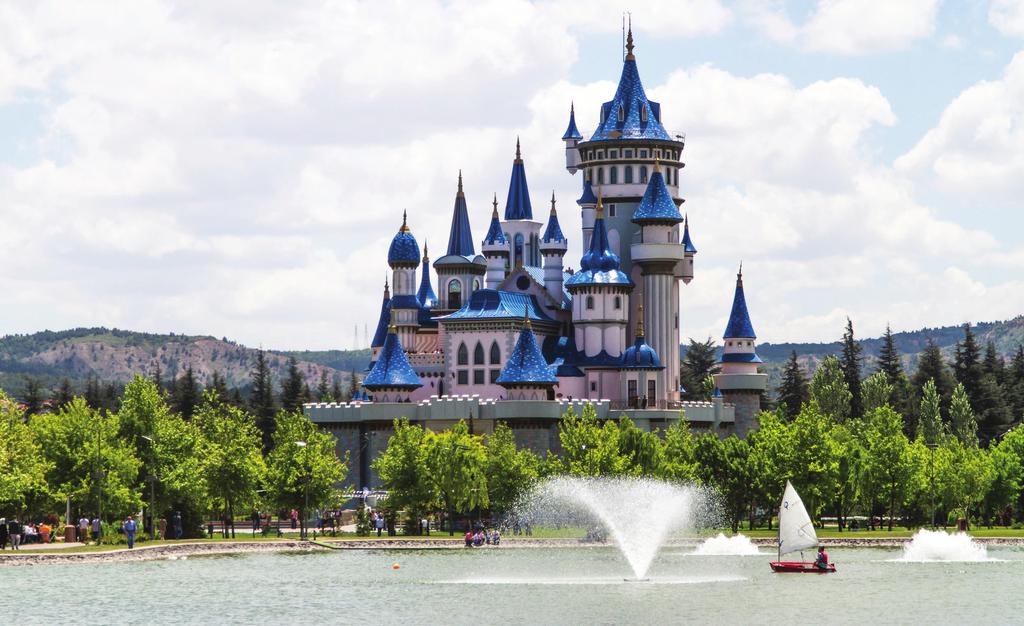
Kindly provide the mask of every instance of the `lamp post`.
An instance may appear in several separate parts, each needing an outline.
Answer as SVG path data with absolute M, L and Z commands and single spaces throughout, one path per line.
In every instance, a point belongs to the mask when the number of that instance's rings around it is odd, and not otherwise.
M 934 441 L 926 444 L 930 451 L 930 466 L 929 475 L 930 479 L 931 503 L 930 520 L 933 530 L 936 526 L 935 521 L 935 483 L 934 460 L 934 455 L 937 445 Z
M 96 464 L 97 468 L 94 475 L 97 485 L 97 518 L 100 522 L 100 527 L 102 530 L 102 483 L 104 476 L 102 465 L 102 414 L 97 413 L 98 420 L 97 425 L 97 455 Z
M 150 521 L 150 533 L 156 539 L 158 533 L 155 518 L 155 484 L 158 479 L 156 472 L 157 463 L 156 440 L 148 436 L 142 435 L 141 438 L 149 442 L 152 453 L 153 460 L 151 473 L 146 476 L 146 481 L 150 483 L 149 517 Z
M 305 467 L 306 473 L 304 477 L 304 505 L 301 516 L 300 537 L 303 541 L 307 539 L 306 519 L 308 508 L 309 486 L 309 447 L 307 441 L 295 441 L 294 444 L 301 448 L 305 448 Z

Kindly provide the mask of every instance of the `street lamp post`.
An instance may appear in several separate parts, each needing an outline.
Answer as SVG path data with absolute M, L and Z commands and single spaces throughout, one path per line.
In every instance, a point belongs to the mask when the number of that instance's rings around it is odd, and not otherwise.
M 149 517 L 150 521 L 150 533 L 156 539 L 158 533 L 155 518 L 155 484 L 158 479 L 156 472 L 157 461 L 156 440 L 148 436 L 142 435 L 141 438 L 149 442 L 151 448 L 153 461 L 152 464 L 152 471 L 146 476 L 146 481 L 150 483 Z
M 306 525 L 308 510 L 309 486 L 309 447 L 307 441 L 295 441 L 294 443 L 301 448 L 305 448 L 305 467 L 306 473 L 304 477 L 304 505 L 301 517 L 300 538 L 307 541 L 308 535 Z
M 102 415 L 98 413 L 97 432 L 97 468 L 94 475 L 97 485 L 97 518 L 100 523 L 100 527 L 102 532 L 102 482 L 104 475 L 102 464 Z
M 935 519 L 936 510 L 935 505 L 935 483 L 934 460 L 934 456 L 937 444 L 933 442 L 926 444 L 930 451 L 930 468 L 929 472 L 930 482 L 931 509 L 930 514 L 930 520 L 933 530 L 936 526 Z

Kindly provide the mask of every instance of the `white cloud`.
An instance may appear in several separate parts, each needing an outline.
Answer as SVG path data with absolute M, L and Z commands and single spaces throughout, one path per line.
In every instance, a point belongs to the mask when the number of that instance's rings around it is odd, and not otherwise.
M 989 7 L 988 20 L 991 25 L 1002 33 L 1009 36 L 1024 36 L 1024 0 L 992 0 Z
M 890 52 L 906 49 L 916 40 L 932 36 L 934 29 L 939 0 L 820 0 L 804 23 L 796 24 L 790 19 L 784 2 L 749 2 L 743 5 L 745 21 L 772 41 L 795 44 L 805 51 L 847 55 L 860 55 Z

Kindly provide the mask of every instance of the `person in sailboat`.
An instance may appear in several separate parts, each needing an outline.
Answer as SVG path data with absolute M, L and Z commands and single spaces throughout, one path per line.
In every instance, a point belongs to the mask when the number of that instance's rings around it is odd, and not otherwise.
M 828 555 L 825 551 L 825 546 L 819 545 L 817 554 L 816 559 L 814 563 L 815 567 L 821 570 L 827 570 L 829 565 L 828 559 Z

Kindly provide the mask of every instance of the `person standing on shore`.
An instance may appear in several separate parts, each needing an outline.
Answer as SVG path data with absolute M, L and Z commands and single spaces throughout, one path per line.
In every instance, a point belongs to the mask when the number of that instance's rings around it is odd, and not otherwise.
M 173 524 L 174 538 L 178 540 L 182 539 L 183 533 L 182 519 L 181 515 L 179 511 L 175 511 L 173 518 Z
M 85 543 L 88 538 L 88 533 L 90 522 L 87 516 L 83 515 L 78 522 L 78 538 L 79 542 Z
M 101 536 L 101 521 L 98 516 L 93 519 L 92 524 L 92 535 L 97 544 L 99 543 Z
M 12 547 L 12 550 L 19 550 L 22 534 L 22 525 L 16 518 L 12 518 L 8 523 L 8 531 Z
M 6 518 L 0 518 L 0 551 L 5 550 L 8 542 L 8 531 L 7 522 Z
M 135 535 L 137 531 L 137 525 L 133 515 L 129 515 L 123 524 L 123 528 L 126 534 L 129 549 L 133 549 L 134 545 Z

